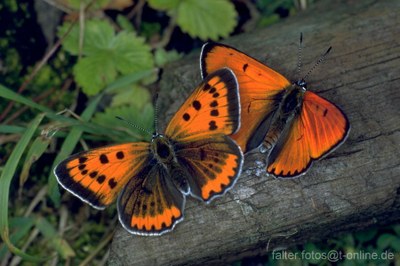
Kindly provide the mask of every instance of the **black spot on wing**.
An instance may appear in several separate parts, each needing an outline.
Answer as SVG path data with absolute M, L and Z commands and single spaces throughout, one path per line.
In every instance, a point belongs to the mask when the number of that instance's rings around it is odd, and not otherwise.
M 211 89 L 211 85 L 207 83 L 205 83 L 203 89 L 203 91 L 207 91 Z
M 116 158 L 120 160 L 124 158 L 124 153 L 122 151 L 118 151 L 116 154 Z
M 96 171 L 94 171 L 89 174 L 89 175 L 91 178 L 95 178 L 98 174 L 98 172 Z
M 219 112 L 218 109 L 213 109 L 212 111 L 211 109 L 210 115 L 215 117 L 219 116 Z
M 186 112 L 183 116 L 183 118 L 185 121 L 189 121 L 190 119 L 190 115 L 187 113 Z
M 100 184 L 101 184 L 105 181 L 106 177 L 105 175 L 102 175 L 98 176 L 99 177 L 95 180 Z
M 112 189 L 117 185 L 117 183 L 114 178 L 111 178 L 108 182 L 109 187 Z
M 104 164 L 110 163 L 109 162 L 108 158 L 105 154 L 101 154 L 99 158 L 101 163 Z
M 213 120 L 209 122 L 209 130 L 216 130 L 218 128 L 215 121 Z
M 215 100 L 210 103 L 210 107 L 217 107 L 218 106 L 218 102 L 219 101 Z

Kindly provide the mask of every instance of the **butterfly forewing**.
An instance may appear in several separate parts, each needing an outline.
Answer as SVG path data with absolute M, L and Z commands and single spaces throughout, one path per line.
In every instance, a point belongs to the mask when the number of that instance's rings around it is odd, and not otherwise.
M 268 129 L 268 119 L 278 108 L 282 92 L 286 87 L 290 86 L 290 82 L 284 77 L 255 59 L 233 48 L 226 45 L 214 43 L 208 43 L 203 46 L 201 56 L 201 69 L 203 77 L 219 68 L 228 67 L 234 72 L 237 78 L 239 85 L 241 109 L 241 129 L 236 133 L 231 136 L 245 152 L 252 150 L 260 145 Z
M 240 123 L 239 119 L 240 113 L 239 98 L 236 79 L 233 73 L 227 69 L 221 69 L 208 76 L 195 90 L 190 97 L 186 100 L 175 114 L 168 125 L 165 132 L 168 137 L 177 141 L 181 141 L 206 138 L 218 134 L 223 134 L 228 135 L 234 133 L 239 127 Z
M 172 178 L 165 167 L 153 159 L 144 169 L 133 178 L 129 182 L 121 194 L 118 201 L 118 208 L 119 218 L 125 229 L 132 233 L 144 235 L 159 235 L 172 230 L 176 223 L 182 220 L 185 201 L 185 197 L 172 181 Z
M 130 143 L 104 147 L 82 152 L 74 155 L 70 157 L 58 164 L 54 171 L 59 183 L 66 189 L 94 207 L 101 209 L 112 203 L 116 198 L 121 189 L 129 180 L 133 176 L 143 168 L 147 164 L 149 156 L 149 143 L 139 142 L 137 143 Z

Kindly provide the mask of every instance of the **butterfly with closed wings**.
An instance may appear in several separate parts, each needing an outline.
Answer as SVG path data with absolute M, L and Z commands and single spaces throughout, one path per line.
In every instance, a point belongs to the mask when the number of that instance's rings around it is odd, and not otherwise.
M 237 81 L 231 70 L 223 68 L 207 76 L 182 105 L 172 118 L 167 126 L 164 134 L 154 133 L 151 142 L 136 142 L 114 145 L 85 151 L 71 156 L 57 165 L 54 171 L 58 181 L 65 189 L 97 209 L 103 209 L 114 201 L 118 195 L 117 206 L 120 222 L 128 232 L 141 235 L 160 235 L 173 229 L 176 224 L 182 220 L 186 196 L 190 195 L 207 203 L 216 197 L 223 194 L 232 187 L 241 172 L 243 161 L 243 155 L 239 146 L 227 136 L 236 132 L 240 125 L 240 106 Z

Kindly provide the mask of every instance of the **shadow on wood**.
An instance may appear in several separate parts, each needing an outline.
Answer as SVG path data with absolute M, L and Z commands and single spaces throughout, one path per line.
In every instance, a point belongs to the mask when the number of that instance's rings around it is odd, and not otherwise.
M 299 79 L 296 72 L 298 39 L 301 31 L 304 35 L 303 64 L 303 75 L 329 46 L 333 46 L 333 50 L 326 59 L 325 63 L 319 66 L 308 79 L 309 89 L 339 105 L 348 116 L 352 129 L 346 142 L 329 156 L 315 163 L 306 175 L 296 179 L 282 180 L 267 176 L 265 172 L 265 159 L 261 154 L 254 153 L 247 156 L 243 173 L 234 187 L 224 196 L 207 205 L 188 197 L 185 212 L 185 219 L 170 233 L 157 237 L 144 237 L 131 235 L 120 227 L 116 232 L 111 249 L 109 265 L 132 265 L 224 263 L 246 256 L 264 254 L 278 247 L 283 247 L 332 236 L 337 233 L 365 228 L 369 226 L 388 224 L 400 218 L 400 64 L 400 17 L 395 10 L 399 10 L 400 2 L 392 1 L 323 1 L 311 9 L 270 27 L 231 38 L 225 42 L 260 60 L 290 79 Z M 165 123 L 200 80 L 199 51 L 185 59 L 166 68 L 161 83 L 160 109 L 167 113 L 160 120 Z

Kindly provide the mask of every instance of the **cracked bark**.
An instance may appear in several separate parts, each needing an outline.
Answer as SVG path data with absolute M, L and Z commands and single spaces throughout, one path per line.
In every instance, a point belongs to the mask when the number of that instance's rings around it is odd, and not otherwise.
M 296 179 L 282 180 L 266 176 L 264 169 L 265 162 L 262 155 L 255 153 L 247 155 L 243 172 L 235 186 L 224 196 L 207 205 L 190 198 L 186 202 L 185 219 L 171 232 L 160 237 L 144 237 L 131 235 L 119 226 L 113 239 L 109 265 L 125 265 L 225 263 L 247 256 L 266 253 L 277 247 L 283 247 L 332 236 L 339 233 L 390 223 L 400 218 L 400 89 L 400 30 L 399 1 L 322 1 L 310 9 L 275 25 L 231 38 L 225 42 L 255 57 L 289 78 L 297 79 L 297 50 L 299 33 L 303 31 L 304 39 L 302 74 L 306 73 L 328 46 L 333 46 L 333 50 L 322 64 L 308 78 L 309 89 L 339 105 L 347 115 L 351 124 L 351 132 L 346 142 L 323 160 L 316 162 L 306 175 Z M 198 51 L 184 59 L 167 67 L 161 80 L 160 109 L 160 122 L 165 124 L 185 98 L 200 80 L 199 55 Z

